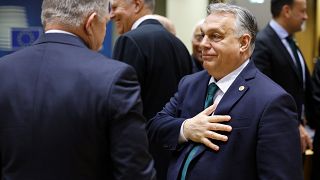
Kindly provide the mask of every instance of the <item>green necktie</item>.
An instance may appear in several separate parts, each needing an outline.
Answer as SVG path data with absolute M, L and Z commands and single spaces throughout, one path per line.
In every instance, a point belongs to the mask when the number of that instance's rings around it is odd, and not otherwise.
M 191 162 L 194 157 L 194 156 L 198 150 L 200 148 L 201 144 L 198 144 L 193 147 L 189 153 L 185 162 L 183 166 L 183 167 L 181 175 L 181 180 L 185 180 L 186 178 L 187 171 L 189 166 Z M 208 87 L 207 94 L 205 102 L 205 108 L 206 108 L 213 104 L 213 98 L 215 94 L 219 88 L 218 87 L 215 83 L 210 83 Z
M 301 65 L 299 57 L 297 51 L 298 50 L 297 46 L 295 42 L 292 38 L 292 36 L 287 36 L 286 39 L 289 44 L 294 56 L 296 67 L 298 71 L 299 77 L 300 78 L 302 79 L 303 77 L 302 69 L 302 65 Z

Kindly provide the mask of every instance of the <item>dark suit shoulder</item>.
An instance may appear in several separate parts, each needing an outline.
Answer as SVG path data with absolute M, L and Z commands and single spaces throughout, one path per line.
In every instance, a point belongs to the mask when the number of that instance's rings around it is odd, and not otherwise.
M 276 83 L 266 75 L 260 71 L 258 70 L 257 72 L 255 81 L 256 85 L 265 90 L 264 93 L 266 93 L 266 97 L 269 94 L 285 94 L 289 95 L 280 85 Z

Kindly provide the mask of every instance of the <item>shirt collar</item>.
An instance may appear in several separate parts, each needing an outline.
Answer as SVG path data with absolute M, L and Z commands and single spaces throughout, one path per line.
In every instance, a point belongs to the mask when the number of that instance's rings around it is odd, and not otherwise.
M 276 33 L 280 39 L 284 39 L 288 36 L 290 35 L 288 33 L 279 23 L 272 19 L 269 23 L 269 24 Z
M 50 30 L 49 30 L 44 33 L 58 33 L 67 34 L 71 35 L 76 36 L 75 34 L 65 31 L 61 30 L 54 29 Z
M 217 83 L 216 84 L 223 93 L 224 95 L 228 89 L 237 77 L 247 65 L 249 62 L 249 60 L 246 60 L 243 64 L 233 71 L 221 79 L 217 82 L 216 81 L 211 75 L 211 77 L 209 83 L 209 84 L 213 82 L 213 83 Z
M 152 15 L 147 15 L 140 17 L 137 21 L 136 20 L 132 26 L 131 30 L 135 29 L 144 21 L 148 19 L 157 19 Z

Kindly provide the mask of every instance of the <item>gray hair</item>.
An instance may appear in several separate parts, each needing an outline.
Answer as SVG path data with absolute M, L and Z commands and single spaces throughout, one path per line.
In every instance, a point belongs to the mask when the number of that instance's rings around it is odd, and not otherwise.
M 154 12 L 156 2 L 155 4 L 155 0 L 142 0 L 144 3 L 148 8 L 149 9 L 153 12 Z M 125 0 L 129 3 L 132 3 L 134 1 L 132 0 Z
M 251 36 L 250 49 L 251 53 L 254 50 L 255 44 L 256 35 L 258 30 L 257 26 L 257 22 L 255 18 L 251 13 L 251 12 L 244 8 L 239 6 L 221 3 L 215 3 L 209 5 L 207 11 L 208 15 L 214 13 L 229 13 L 234 15 L 236 19 L 235 24 L 236 29 L 235 30 L 236 35 L 241 36 L 246 33 L 247 33 Z
M 155 0 L 144 0 L 144 2 L 149 8 L 152 12 L 154 11 L 155 7 Z
M 52 23 L 60 23 L 72 27 L 79 27 L 84 20 L 84 19 L 88 17 L 91 13 L 96 12 L 100 20 L 101 19 L 108 14 L 109 0 L 43 0 L 42 7 L 41 19 L 43 26 Z

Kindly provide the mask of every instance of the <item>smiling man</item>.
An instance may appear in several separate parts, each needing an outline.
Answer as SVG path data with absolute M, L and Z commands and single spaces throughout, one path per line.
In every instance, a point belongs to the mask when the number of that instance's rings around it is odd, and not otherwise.
M 180 82 L 178 91 L 165 106 L 148 124 L 147 128 L 149 138 L 153 141 L 161 144 L 172 152 L 173 157 L 169 167 L 167 179 L 172 180 L 180 179 L 196 180 L 200 179 L 229 180 L 283 179 L 302 180 L 301 162 L 297 113 L 293 98 L 289 95 L 285 91 L 257 69 L 249 58 L 254 48 L 257 26 L 256 21 L 252 14 L 247 10 L 237 6 L 218 3 L 209 5 L 207 17 L 201 27 L 203 36 L 201 44 L 203 65 L 206 70 L 184 77 Z

